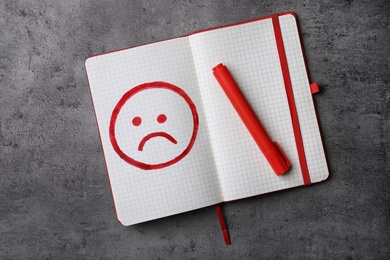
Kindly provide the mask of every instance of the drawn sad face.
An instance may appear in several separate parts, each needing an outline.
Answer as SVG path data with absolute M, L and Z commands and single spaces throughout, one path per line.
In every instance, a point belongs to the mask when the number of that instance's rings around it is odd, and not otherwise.
M 113 111 L 111 118 L 109 131 L 111 143 L 115 151 L 123 160 L 132 165 L 144 170 L 160 169 L 172 165 L 179 161 L 187 155 L 191 149 L 195 141 L 198 129 L 198 116 L 195 105 L 186 93 L 181 89 L 171 84 L 164 82 L 152 82 L 139 85 L 126 92 L 124 96 L 120 99 Z

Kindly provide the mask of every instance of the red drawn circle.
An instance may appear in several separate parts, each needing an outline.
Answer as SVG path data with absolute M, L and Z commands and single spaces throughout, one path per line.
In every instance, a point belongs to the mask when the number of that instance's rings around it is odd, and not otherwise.
M 132 121 L 132 123 L 134 126 L 138 126 L 141 125 L 142 121 L 142 119 L 141 118 L 137 116 L 138 117 L 134 117 Z
M 176 163 L 185 157 L 193 147 L 197 134 L 199 125 L 199 121 L 197 112 L 196 107 L 188 95 L 180 88 L 176 86 L 166 82 L 156 81 L 158 82 L 151 82 L 142 84 L 135 87 L 126 92 L 119 101 L 113 110 L 112 115 L 110 120 L 109 133 L 109 137 L 112 145 L 115 151 L 121 159 L 134 166 L 144 170 L 152 170 L 164 168 Z M 193 118 L 193 130 L 191 138 L 188 145 L 181 154 L 174 158 L 166 162 L 154 164 L 149 164 L 142 162 L 138 161 L 124 153 L 121 149 L 116 139 L 115 128 L 117 119 L 120 112 L 122 108 L 129 99 L 139 92 L 143 91 L 149 89 L 164 89 L 169 90 L 174 92 L 180 96 L 185 100 L 189 107 L 191 111 Z M 167 118 L 164 114 L 161 114 L 157 119 L 159 123 L 165 122 Z M 139 117 L 140 123 L 140 124 L 143 120 Z M 135 126 L 134 122 L 135 117 L 132 121 Z M 135 123 L 138 123 L 138 118 Z M 161 116 L 160 120 L 158 119 Z
M 160 114 L 157 118 L 158 123 L 162 124 L 163 123 L 167 120 L 167 118 L 165 114 Z

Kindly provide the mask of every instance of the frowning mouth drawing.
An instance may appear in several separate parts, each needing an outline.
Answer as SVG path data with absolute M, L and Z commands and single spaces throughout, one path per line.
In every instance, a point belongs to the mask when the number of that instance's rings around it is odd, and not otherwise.
M 153 138 L 158 137 L 163 137 L 165 138 L 174 144 L 177 144 L 177 140 L 169 134 L 164 132 L 154 132 L 145 136 L 140 142 L 138 146 L 138 149 L 139 151 L 143 151 L 144 146 L 146 142 Z

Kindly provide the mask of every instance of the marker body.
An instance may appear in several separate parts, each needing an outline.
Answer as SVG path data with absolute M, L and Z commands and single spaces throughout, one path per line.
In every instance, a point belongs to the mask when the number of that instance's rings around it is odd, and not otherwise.
M 213 68 L 213 73 L 222 88 L 230 101 L 262 152 L 277 175 L 281 175 L 285 173 L 290 169 L 291 165 L 289 161 L 277 143 L 272 141 L 266 132 L 236 83 L 226 67 L 222 63 Z

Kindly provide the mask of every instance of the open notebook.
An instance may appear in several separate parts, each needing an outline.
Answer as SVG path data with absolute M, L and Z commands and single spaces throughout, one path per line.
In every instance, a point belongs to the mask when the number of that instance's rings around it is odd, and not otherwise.
M 196 32 L 186 36 L 90 57 L 86 61 L 86 68 L 102 143 L 118 220 L 125 226 L 220 203 L 321 181 L 327 178 L 328 171 L 318 125 L 296 19 L 294 13 L 284 13 L 228 26 Z M 277 141 L 291 162 L 293 168 L 284 176 L 276 176 L 214 77 L 211 68 L 222 62 L 228 67 L 253 109 L 272 139 Z

